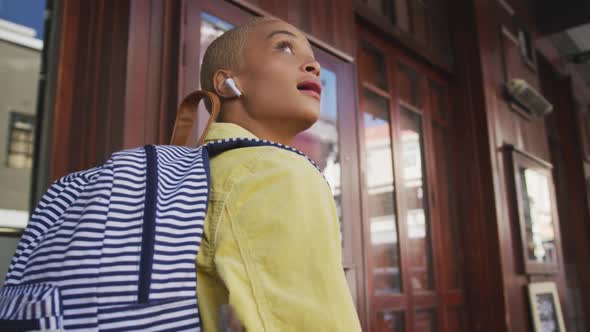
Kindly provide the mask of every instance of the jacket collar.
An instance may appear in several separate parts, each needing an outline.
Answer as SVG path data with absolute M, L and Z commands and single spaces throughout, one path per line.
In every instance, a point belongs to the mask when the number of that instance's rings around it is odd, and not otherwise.
M 231 123 L 214 123 L 210 128 L 207 134 L 205 139 L 205 143 L 212 141 L 225 139 L 232 138 L 252 138 L 257 139 L 257 136 L 256 136 L 247 130 L 238 125 Z

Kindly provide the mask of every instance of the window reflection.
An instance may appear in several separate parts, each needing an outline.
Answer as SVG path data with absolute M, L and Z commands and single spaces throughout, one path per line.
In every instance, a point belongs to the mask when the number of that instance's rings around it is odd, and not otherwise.
M 320 119 L 310 128 L 296 137 L 293 145 L 314 160 L 321 169 L 333 192 L 340 221 L 341 221 L 341 170 L 339 148 L 337 105 L 337 78 L 335 73 L 322 66 L 320 77 L 323 86 L 320 107 Z
M 43 101 L 43 90 L 38 92 L 40 73 L 46 71 L 42 63 L 42 51 L 45 43 L 43 39 L 45 26 L 46 0 L 30 1 L 0 1 L 0 229 L 0 242 L 2 250 L 0 261 L 0 286 L 2 286 L 12 255 L 15 251 L 19 239 L 18 235 L 28 223 L 31 201 L 38 199 L 36 190 L 45 190 L 43 183 L 47 181 L 48 156 L 46 146 L 40 146 L 40 153 L 36 153 L 34 143 L 36 135 L 44 138 L 43 126 L 38 127 L 36 118 L 38 93 Z M 33 169 L 35 154 L 39 155 L 38 167 Z M 6 231 L 13 232 L 13 235 L 6 235 Z M 47 118 L 51 117 L 52 113 L 48 111 Z M 49 7 L 56 7 L 50 3 Z M 35 187 L 31 191 L 31 184 Z
M 404 332 L 404 325 L 403 312 L 396 311 L 390 310 L 382 310 L 377 313 L 377 323 L 375 329 L 376 332 Z
M 208 13 L 202 11 L 200 18 L 201 18 L 200 37 L 200 50 L 199 65 L 201 65 L 203 60 L 204 54 L 207 48 L 214 40 L 225 32 L 233 28 L 235 26 L 230 23 Z
M 340 156 L 338 136 L 338 108 L 336 78 L 336 73 L 324 67 L 323 67 L 319 77 L 322 82 L 322 97 L 320 103 L 320 118 L 312 127 L 297 136 L 293 142 L 293 146 L 300 150 L 312 159 L 321 169 L 332 190 L 340 224 L 340 230 L 342 233 L 342 219 L 340 163 Z
M 523 190 L 524 216 L 526 227 L 527 246 L 528 258 L 533 261 L 541 263 L 555 263 L 557 260 L 556 256 L 555 239 L 549 183 L 548 175 L 531 168 L 521 168 L 520 172 Z
M 368 190 L 368 198 L 371 240 L 373 261 L 372 265 L 373 273 L 373 286 L 375 294 L 398 293 L 402 290 L 399 259 L 399 251 L 394 192 L 393 162 L 389 105 L 388 100 L 368 90 L 363 90 L 363 115 L 365 139 L 366 183 Z
M 32 115 L 16 112 L 11 112 L 10 117 L 10 130 L 7 155 L 7 166 L 11 168 L 24 168 L 29 169 L 32 167 L 33 149 L 34 124 L 35 117 Z
M 416 290 L 432 289 L 431 241 L 429 231 L 429 222 L 427 214 L 427 200 L 423 161 L 423 149 L 421 119 L 419 115 L 403 108 L 401 108 L 401 145 L 403 172 L 403 187 L 406 211 L 406 221 L 408 233 L 409 264 L 412 288 Z
M 42 31 L 35 29 L 43 25 L 43 12 L 45 5 L 42 1 L 29 8 L 30 12 L 24 11 L 25 15 L 21 15 L 20 19 L 26 19 L 29 25 L 25 26 L 25 22 L 16 20 L 16 16 L 12 17 L 2 16 L 8 14 L 14 14 L 24 6 L 16 2 L 5 8 L 0 8 L 0 167 L 0 224 L 4 227 L 24 228 L 27 224 L 30 205 L 34 137 L 36 133 L 35 118 L 37 100 L 39 73 L 41 69 L 41 54 L 43 46 Z M 0 261 L 0 271 L 4 271 L 5 261 Z

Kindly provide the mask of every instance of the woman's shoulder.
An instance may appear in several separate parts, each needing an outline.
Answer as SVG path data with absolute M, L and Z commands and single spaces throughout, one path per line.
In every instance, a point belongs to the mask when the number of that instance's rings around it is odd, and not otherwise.
M 313 183 L 324 180 L 320 172 L 308 158 L 294 151 L 283 148 L 272 146 L 259 146 L 255 147 L 241 148 L 225 152 L 216 157 L 211 160 L 211 178 L 218 181 L 219 185 L 228 188 L 247 180 L 271 178 L 278 180 L 302 181 L 303 183 Z

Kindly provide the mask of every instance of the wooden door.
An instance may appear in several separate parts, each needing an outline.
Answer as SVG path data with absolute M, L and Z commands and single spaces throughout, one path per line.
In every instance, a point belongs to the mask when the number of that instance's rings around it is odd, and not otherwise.
M 452 150 L 449 144 L 449 131 L 453 129 L 449 114 L 451 110 L 447 80 L 425 64 L 359 26 L 357 50 L 361 165 L 363 192 L 362 198 L 366 272 L 367 315 L 371 331 L 465 331 L 464 296 L 458 228 L 455 224 L 452 180 L 456 169 L 453 165 Z

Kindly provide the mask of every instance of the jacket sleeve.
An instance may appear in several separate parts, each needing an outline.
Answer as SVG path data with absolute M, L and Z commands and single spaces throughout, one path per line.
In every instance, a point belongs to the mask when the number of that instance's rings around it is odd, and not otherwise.
M 215 237 L 215 264 L 217 272 L 228 290 L 230 302 L 248 331 L 360 331 L 360 327 L 341 263 L 341 249 L 338 219 L 330 189 L 320 173 L 303 158 L 293 158 L 289 151 L 276 151 L 261 158 L 249 169 L 250 173 L 240 182 L 235 184 L 225 204 Z

